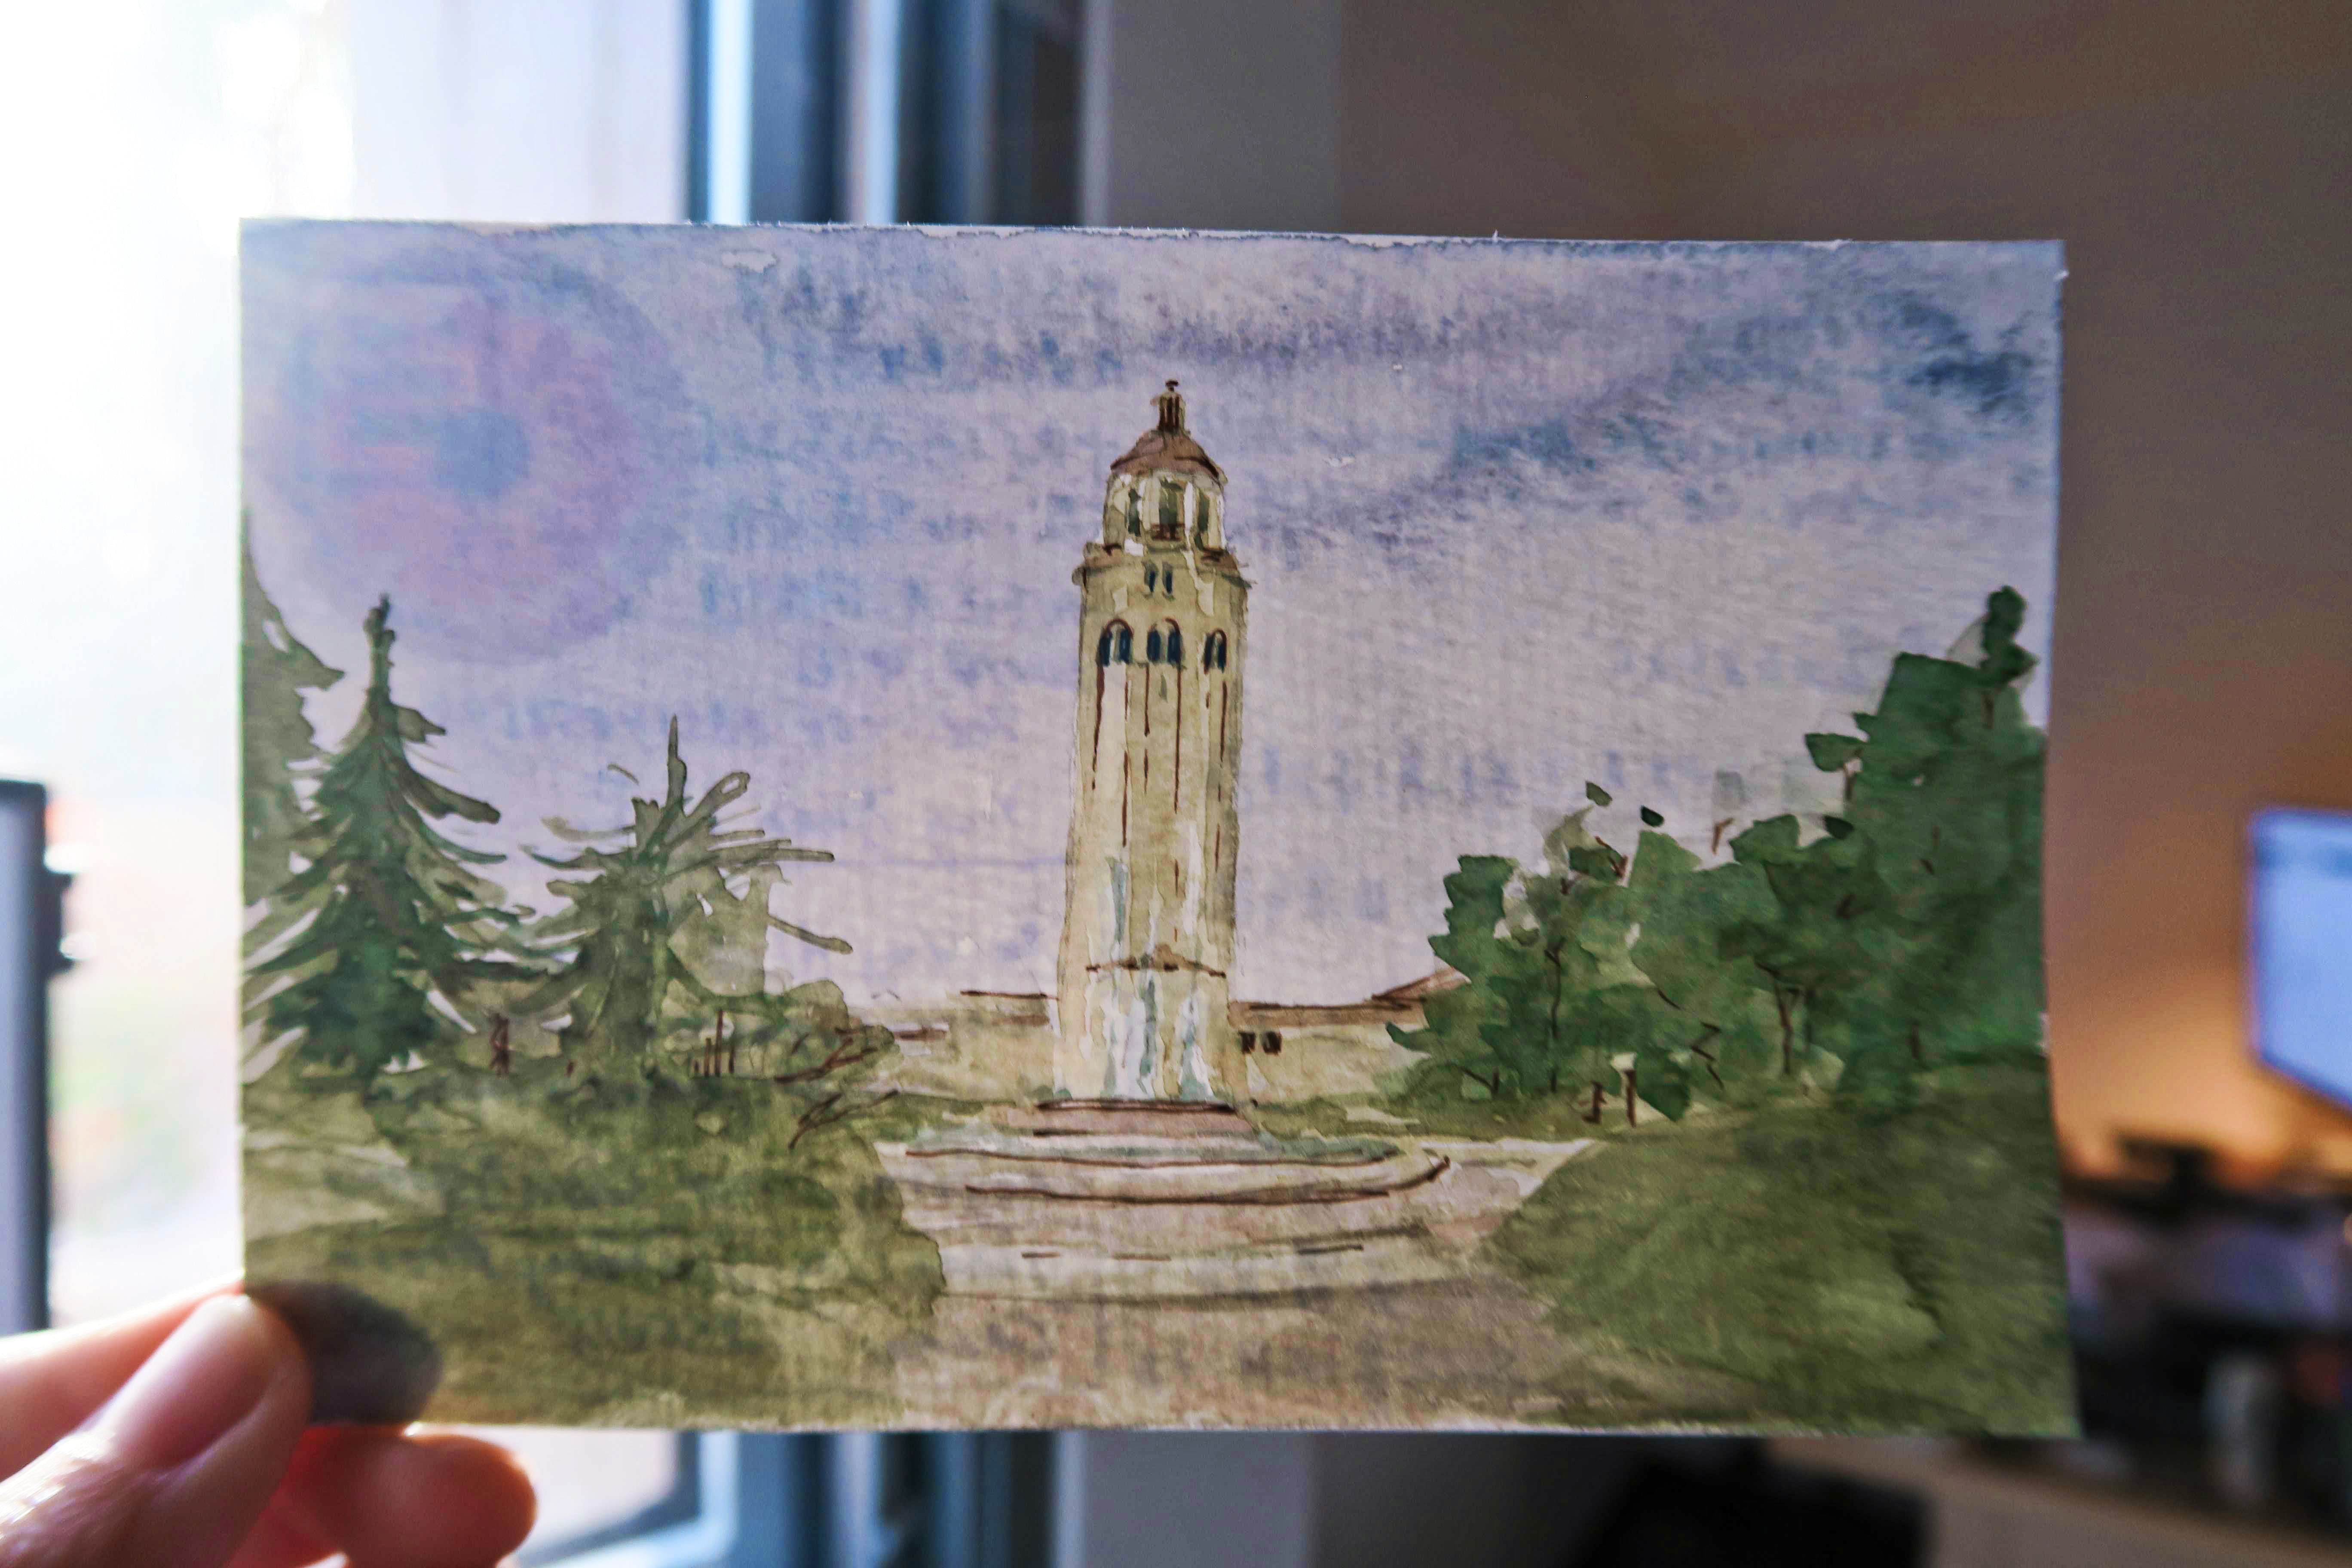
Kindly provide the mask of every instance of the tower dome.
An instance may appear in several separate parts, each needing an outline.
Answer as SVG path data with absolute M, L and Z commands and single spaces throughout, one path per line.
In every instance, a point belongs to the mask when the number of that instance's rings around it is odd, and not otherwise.
M 1171 379 L 1154 398 L 1159 418 L 1111 467 L 1107 483 L 1102 543 L 1112 551 L 1138 545 L 1155 549 L 1174 546 L 1218 556 L 1223 551 L 1223 486 L 1225 475 L 1187 428 L 1184 403 L 1177 381 Z
M 1160 415 L 1156 426 L 1144 433 L 1111 468 L 1112 476 L 1143 476 L 1160 471 L 1201 475 L 1221 487 L 1225 476 L 1187 429 L 1184 405 L 1177 380 L 1170 379 L 1153 400 Z

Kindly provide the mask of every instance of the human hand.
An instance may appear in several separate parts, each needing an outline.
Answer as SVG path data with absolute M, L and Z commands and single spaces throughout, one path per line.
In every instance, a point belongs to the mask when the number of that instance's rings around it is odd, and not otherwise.
M 286 1324 L 243 1296 L 217 1287 L 89 1326 L 0 1340 L 0 1568 L 289 1568 L 346 1552 L 352 1568 L 484 1568 L 520 1544 L 536 1510 L 530 1482 L 503 1449 L 455 1435 L 411 1435 L 392 1427 L 310 1426 L 312 1373 Z

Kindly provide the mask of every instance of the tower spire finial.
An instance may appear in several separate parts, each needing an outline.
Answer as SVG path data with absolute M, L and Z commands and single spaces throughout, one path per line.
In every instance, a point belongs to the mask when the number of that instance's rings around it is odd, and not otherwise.
M 1171 377 L 1165 384 L 1166 390 L 1153 398 L 1159 415 L 1158 430 L 1172 434 L 1180 434 L 1185 431 L 1183 402 L 1178 388 L 1178 381 Z

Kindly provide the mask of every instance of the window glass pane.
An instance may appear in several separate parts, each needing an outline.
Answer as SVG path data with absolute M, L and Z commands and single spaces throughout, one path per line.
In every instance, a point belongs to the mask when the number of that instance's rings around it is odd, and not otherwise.
M 57 1191 L 52 1309 L 61 1321 L 88 1320 L 236 1268 L 238 1254 L 236 1111 L 240 857 L 236 790 L 236 222 L 240 213 L 347 213 L 352 189 L 348 6 L 309 0 L 119 0 L 11 12 L 9 47 L 0 53 L 0 132 L 29 153 L 10 163 L 9 206 L 41 217 L 0 252 L 12 374 L 0 381 L 0 447 L 14 518 L 47 523 L 8 529 L 0 574 L 0 667 L 34 679 L 0 679 L 0 770 L 52 784 L 52 839 L 78 872 L 68 914 L 80 963 L 53 989 Z M 487 1434 L 520 1453 L 541 1494 L 535 1542 L 569 1539 L 635 1517 L 679 1484 L 676 1440 L 669 1433 L 530 1429 Z
M 100 1315 L 236 1265 L 236 1107 L 239 842 L 236 813 L 236 221 L 241 212 L 346 212 L 352 186 L 346 6 L 290 0 L 119 0 L 13 8 L 0 65 L 0 134 L 12 148 L 6 204 L 21 219 L 0 259 L 10 372 L 0 383 L 0 462 L 8 475 L 10 519 L 0 583 L 0 770 L 44 779 L 55 791 L 52 839 L 80 866 L 68 916 L 85 961 L 53 991 L 58 1205 L 52 1306 L 62 1320 Z

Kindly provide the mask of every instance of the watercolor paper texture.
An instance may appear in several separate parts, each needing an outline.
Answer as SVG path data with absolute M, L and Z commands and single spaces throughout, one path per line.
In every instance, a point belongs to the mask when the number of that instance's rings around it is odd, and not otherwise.
M 446 1369 L 431 1413 L 465 1420 L 749 1426 L 1540 1426 L 2062 1431 L 2071 1427 L 2040 985 L 2040 807 L 2055 514 L 2060 251 L 2051 245 L 1640 246 L 1188 235 L 269 224 L 245 234 L 247 1209 L 252 1275 L 357 1288 L 430 1336 Z

